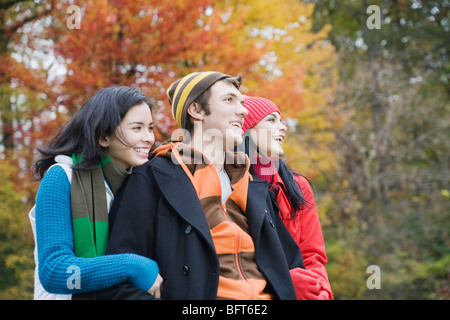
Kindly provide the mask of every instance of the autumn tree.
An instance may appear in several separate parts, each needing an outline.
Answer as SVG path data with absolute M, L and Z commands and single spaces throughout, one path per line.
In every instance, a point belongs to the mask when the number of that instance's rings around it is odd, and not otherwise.
M 345 124 L 333 127 L 336 139 L 333 149 L 338 163 L 338 170 L 329 176 L 330 190 L 322 189 L 330 201 L 327 209 L 332 227 L 326 229 L 326 238 L 332 239 L 329 269 L 331 279 L 335 279 L 335 293 L 337 298 L 390 298 L 448 298 L 449 253 L 448 222 L 449 141 L 448 66 L 448 3 L 444 1 L 349 1 L 331 2 L 317 0 L 315 8 L 315 22 L 318 28 L 325 22 L 334 25 L 329 38 L 337 49 L 340 82 L 333 102 L 328 110 L 331 118 L 339 117 Z M 365 268 L 372 264 L 380 265 L 383 275 L 383 289 L 370 291 L 364 286 Z M 368 29 L 368 5 L 378 6 L 380 27 Z M 360 290 L 355 292 L 347 285 L 348 273 L 360 278 Z M 349 258 L 355 260 L 345 269 L 339 268 L 340 263 L 348 263 Z
M 0 180 L 0 223 L 1 227 L 0 238 L 0 299 L 27 299 L 32 298 L 33 272 L 32 236 L 29 231 L 29 225 L 27 214 L 36 189 L 32 186 L 28 169 L 34 157 L 31 151 L 34 147 L 33 142 L 30 138 L 30 132 L 34 130 L 33 118 L 45 104 L 45 94 L 47 87 L 40 68 L 31 62 L 32 49 L 26 45 L 26 38 L 23 37 L 24 31 L 31 32 L 27 27 L 34 22 L 43 19 L 51 13 L 54 7 L 54 1 L 21 1 L 1 0 L 0 5 Z
M 218 69 L 231 74 L 246 73 L 248 68 L 259 59 L 258 51 L 253 50 L 253 42 L 245 43 L 237 47 L 231 31 L 239 28 L 239 24 L 224 26 L 219 10 L 213 9 L 210 1 L 200 0 L 187 2 L 183 1 L 134 1 L 117 0 L 113 1 L 58 1 L 57 9 L 42 36 L 52 40 L 51 50 L 55 58 L 67 71 L 63 76 L 54 78 L 52 84 L 55 91 L 55 100 L 52 107 L 56 111 L 59 105 L 65 106 L 70 114 L 76 111 L 79 106 L 98 89 L 110 85 L 130 85 L 139 88 L 152 97 L 159 108 L 154 112 L 160 139 L 167 138 L 175 127 L 168 110 L 165 89 L 177 78 L 191 71 L 198 70 Z M 77 5 L 81 12 L 80 29 L 68 29 L 67 21 L 69 17 L 65 10 L 69 5 Z

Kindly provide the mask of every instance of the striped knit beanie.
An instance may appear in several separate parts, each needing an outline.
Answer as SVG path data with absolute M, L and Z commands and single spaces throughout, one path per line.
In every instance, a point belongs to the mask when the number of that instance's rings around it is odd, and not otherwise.
M 199 96 L 215 83 L 220 80 L 222 80 L 231 76 L 218 72 L 200 72 L 196 73 L 192 73 L 172 83 L 166 92 L 170 103 L 172 107 L 172 114 L 174 119 L 181 128 L 186 128 L 187 113 L 186 111 L 189 105 L 195 101 Z
M 242 130 L 245 132 L 254 126 L 266 116 L 271 113 L 278 112 L 281 117 L 281 113 L 278 108 L 274 103 L 267 99 L 259 97 L 253 97 L 244 95 L 244 106 L 248 111 L 248 115 L 244 119 L 244 124 Z

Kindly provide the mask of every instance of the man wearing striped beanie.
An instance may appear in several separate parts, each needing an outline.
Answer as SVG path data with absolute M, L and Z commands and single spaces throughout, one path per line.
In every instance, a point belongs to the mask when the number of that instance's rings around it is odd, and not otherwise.
M 223 153 L 231 149 L 243 142 L 243 133 L 242 128 L 247 111 L 243 106 L 243 98 L 239 90 L 241 82 L 241 76 L 234 77 L 218 72 L 199 72 L 190 74 L 175 82 L 167 89 L 167 95 L 172 107 L 172 114 L 178 125 L 185 130 L 182 135 L 184 142 L 189 143 L 193 142 L 193 147 L 198 149 L 207 150 L 206 156 L 218 156 L 216 168 L 221 168 Z
M 207 102 L 210 96 L 212 86 L 218 81 L 222 81 L 233 86 L 238 90 L 239 90 L 241 82 L 241 76 L 234 77 L 218 72 L 199 72 L 195 73 L 192 73 L 174 82 L 167 90 L 167 95 L 172 108 L 172 116 L 180 127 L 189 131 L 192 129 L 192 124 L 188 118 L 188 109 L 191 104 L 196 103 L 200 105 L 204 110 L 206 115 L 210 113 Z

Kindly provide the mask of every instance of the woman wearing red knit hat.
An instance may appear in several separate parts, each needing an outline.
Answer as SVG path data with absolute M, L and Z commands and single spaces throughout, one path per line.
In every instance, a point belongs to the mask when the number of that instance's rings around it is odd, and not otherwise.
M 274 198 L 274 204 L 278 206 L 280 215 L 287 228 L 301 249 L 304 262 L 305 269 L 296 268 L 290 271 L 298 299 L 314 300 L 319 299 L 333 299 L 331 288 L 325 267 L 327 260 L 322 232 L 311 187 L 308 181 L 301 175 L 287 167 L 286 163 L 280 158 L 285 155 L 282 146 L 285 136 L 286 128 L 281 121 L 281 113 L 274 103 L 265 98 L 244 96 L 244 106 L 249 112 L 243 127 L 245 142 L 245 150 L 251 161 L 250 173 L 257 177 L 268 181 Z

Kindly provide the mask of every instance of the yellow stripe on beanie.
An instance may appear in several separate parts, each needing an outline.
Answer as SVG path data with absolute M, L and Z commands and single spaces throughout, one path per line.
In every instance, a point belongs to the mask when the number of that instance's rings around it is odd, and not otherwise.
M 198 75 L 191 80 L 188 85 L 184 88 L 178 101 L 178 103 L 176 109 L 176 114 L 175 119 L 180 127 L 182 126 L 181 121 L 181 117 L 185 102 L 193 88 L 202 80 L 215 72 L 203 72 Z M 178 91 L 182 86 L 187 79 L 183 79 L 178 85 L 176 91 L 173 97 L 177 97 Z
M 179 92 L 184 84 L 193 76 L 197 74 L 198 73 L 193 73 L 184 77 L 180 80 L 175 82 L 168 88 L 167 93 L 166 91 L 168 97 L 170 98 L 170 91 L 175 84 L 176 84 L 175 91 L 173 95 L 171 103 L 172 107 L 172 115 L 174 119 L 178 122 L 178 121 L 176 117 L 176 112 L 175 102 Z

